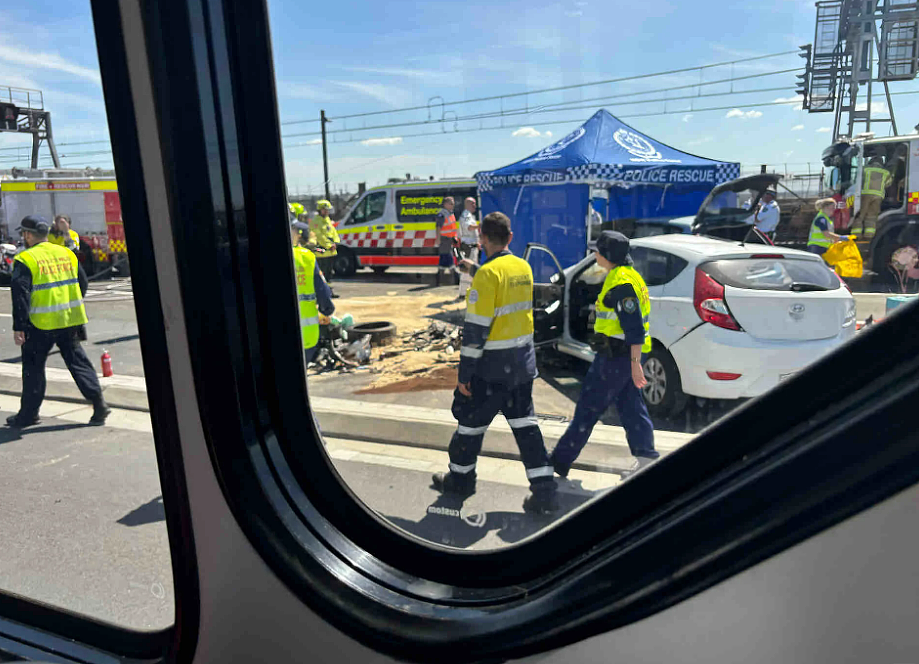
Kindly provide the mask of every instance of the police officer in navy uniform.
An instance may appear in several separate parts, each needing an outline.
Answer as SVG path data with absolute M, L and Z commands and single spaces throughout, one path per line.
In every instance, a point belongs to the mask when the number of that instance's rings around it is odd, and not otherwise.
M 449 446 L 449 473 L 433 475 L 433 489 L 466 498 L 476 492 L 476 463 L 487 427 L 499 412 L 503 413 L 515 437 L 530 485 L 531 493 L 522 504 L 525 511 L 543 515 L 558 509 L 555 480 L 535 413 L 532 396 L 533 382 L 537 375 L 533 337 L 533 277 L 530 265 L 506 249 L 512 238 L 509 217 L 499 212 L 492 212 L 483 219 L 479 231 L 481 244 L 488 258 L 481 267 L 468 259 L 461 261 L 461 269 L 473 272 L 473 281 L 466 297 L 467 306 L 456 389 L 452 411 L 459 424 Z
M 572 465 L 587 442 L 593 428 L 609 406 L 615 404 L 632 454 L 637 460 L 627 474 L 631 474 L 645 467 L 660 456 L 654 447 L 653 426 L 641 393 L 646 382 L 641 362 L 642 354 L 651 351 L 650 324 L 650 301 L 645 281 L 632 266 L 628 239 L 619 232 L 604 231 L 598 240 L 595 253 L 598 265 L 609 270 L 596 305 L 596 320 L 591 344 L 596 354 L 582 385 L 582 390 L 573 419 L 552 453 L 551 460 L 557 474 L 566 477 Z
M 102 389 L 93 366 L 80 345 L 87 319 L 83 299 L 88 286 L 87 278 L 75 255 L 71 250 L 48 241 L 50 226 L 40 215 L 24 217 L 19 228 L 27 249 L 16 256 L 11 282 L 14 340 L 15 344 L 22 347 L 22 393 L 20 411 L 7 419 L 8 426 L 23 427 L 40 423 L 39 411 L 46 389 L 45 364 L 49 353 L 55 344 L 82 394 L 95 408 L 88 424 L 102 426 L 111 411 L 103 398 Z

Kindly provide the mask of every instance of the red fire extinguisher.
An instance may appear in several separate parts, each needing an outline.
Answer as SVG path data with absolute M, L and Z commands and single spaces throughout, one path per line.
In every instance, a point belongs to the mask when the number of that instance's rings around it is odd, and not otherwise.
M 113 376 L 112 361 L 110 356 L 106 349 L 104 350 L 101 358 L 102 371 L 103 377 L 108 377 Z

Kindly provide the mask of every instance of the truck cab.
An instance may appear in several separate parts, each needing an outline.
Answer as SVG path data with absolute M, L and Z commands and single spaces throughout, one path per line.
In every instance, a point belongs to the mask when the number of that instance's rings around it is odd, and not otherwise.
M 885 193 L 877 223 L 877 232 L 873 240 L 859 240 L 858 244 L 867 267 L 877 275 L 877 279 L 885 283 L 894 277 L 889 267 L 892 256 L 898 249 L 909 246 L 915 248 L 919 245 L 919 136 L 915 134 L 894 137 L 876 138 L 870 133 L 842 140 L 824 150 L 822 157 L 825 168 L 824 186 L 840 201 L 837 216 L 837 230 L 856 232 L 860 223 L 856 218 L 862 204 L 862 192 L 865 169 L 872 161 L 889 172 L 891 177 Z M 909 274 L 914 290 L 919 273 L 915 271 L 915 277 Z

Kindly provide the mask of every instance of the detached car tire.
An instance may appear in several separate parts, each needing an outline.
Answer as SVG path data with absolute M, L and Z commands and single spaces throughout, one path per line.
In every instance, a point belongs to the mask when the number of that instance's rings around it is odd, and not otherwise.
M 641 390 L 649 413 L 652 417 L 668 418 L 679 414 L 686 406 L 688 398 L 682 389 L 679 371 L 671 355 L 662 347 L 655 345 L 648 354 L 643 366 L 644 371 L 648 384 Z

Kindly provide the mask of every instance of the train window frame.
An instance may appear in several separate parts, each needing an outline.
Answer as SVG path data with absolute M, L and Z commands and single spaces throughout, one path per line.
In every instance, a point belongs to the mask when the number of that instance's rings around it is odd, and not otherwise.
M 143 3 L 139 0 L 92 0 L 98 33 L 102 12 L 133 4 L 140 8 L 145 42 L 141 47 L 150 69 L 153 108 L 124 108 L 123 101 L 135 99 L 129 82 L 118 89 L 114 69 L 127 69 L 126 37 L 116 21 L 103 76 L 107 107 L 120 107 L 119 136 L 138 115 L 154 113 L 157 124 L 188 340 L 210 339 L 191 356 L 195 395 L 211 461 L 225 499 L 245 536 L 274 572 L 307 605 L 340 630 L 382 652 L 411 661 L 476 661 L 517 657 L 554 648 L 647 617 L 919 481 L 919 453 L 903 423 L 891 417 L 919 396 L 919 339 L 903 333 L 919 322 L 919 306 L 908 307 L 753 403 L 744 406 L 638 476 L 527 540 L 503 550 L 475 553 L 448 551 L 410 538 L 365 507 L 336 475 L 314 425 L 302 363 L 288 361 L 300 352 L 291 260 L 277 260 L 277 251 L 289 247 L 279 119 L 264 103 L 277 102 L 266 6 L 262 0 L 184 0 L 168 3 Z M 140 142 L 116 137 L 116 163 L 135 176 L 143 169 L 131 149 L 146 150 Z M 843 369 L 873 346 L 887 350 L 871 367 L 871 378 Z M 870 436 L 883 421 L 892 437 L 888 444 L 863 445 L 858 436 Z M 179 485 L 164 485 L 164 502 L 188 509 Z M 167 422 L 170 390 L 150 393 Z M 188 615 L 180 615 L 178 647 L 188 648 Z M 139 279 L 157 276 L 153 260 L 137 265 Z M 182 460 L 179 451 L 160 445 L 157 450 L 168 461 Z M 812 482 L 814 467 L 824 470 L 824 482 Z

